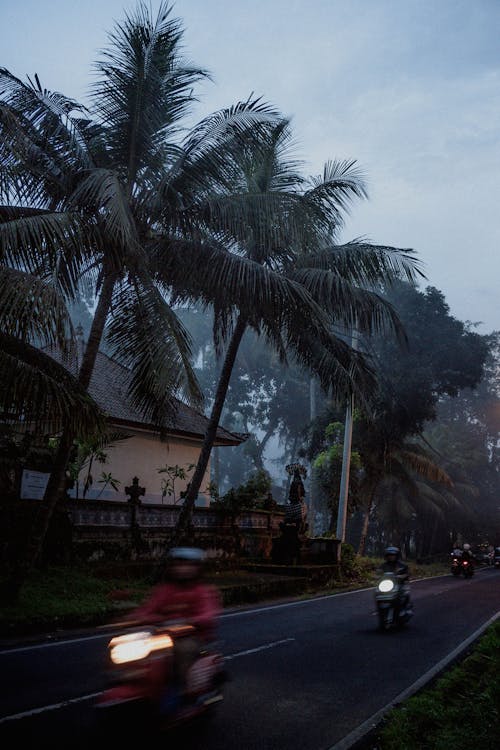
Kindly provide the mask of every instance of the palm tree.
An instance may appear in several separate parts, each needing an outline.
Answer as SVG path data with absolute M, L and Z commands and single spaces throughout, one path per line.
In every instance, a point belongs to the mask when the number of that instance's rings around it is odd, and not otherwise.
M 444 468 L 432 458 L 430 454 L 421 444 L 396 437 L 388 441 L 378 434 L 375 424 L 371 442 L 367 442 L 364 450 L 360 451 L 363 464 L 363 477 L 358 486 L 358 504 L 364 514 L 358 549 L 358 555 L 364 555 L 370 517 L 376 512 L 378 518 L 383 524 L 389 539 L 404 547 L 402 530 L 408 523 L 414 513 L 425 508 L 432 513 L 439 514 L 446 503 L 444 498 L 452 498 L 453 481 Z
M 254 138 L 235 139 L 227 173 L 229 181 L 226 188 L 219 184 L 217 195 L 205 197 L 211 208 L 212 231 L 217 232 L 228 251 L 222 263 L 207 252 L 206 273 L 202 279 L 193 272 L 190 286 L 177 296 L 184 301 L 192 297 L 210 299 L 206 289 L 222 277 L 227 278 L 224 297 L 218 299 L 214 309 L 216 339 L 219 349 L 226 343 L 225 355 L 201 452 L 176 529 L 177 539 L 186 533 L 199 489 L 205 473 L 239 346 L 246 328 L 250 327 L 266 337 L 285 362 L 289 351 L 297 362 L 317 376 L 323 388 L 338 397 L 345 397 L 353 388 L 366 389 L 368 381 L 373 385 L 364 357 L 333 332 L 333 322 L 347 330 L 355 325 L 366 333 L 389 327 L 401 335 L 402 331 L 394 311 L 373 290 L 376 284 L 389 283 L 394 274 L 415 280 L 419 267 L 412 252 L 354 242 L 341 246 L 335 244 L 344 214 L 353 198 L 366 196 L 364 182 L 353 162 L 327 164 L 322 177 L 308 181 L 300 176 L 297 162 L 287 156 L 292 137 L 289 122 L 283 119 L 258 133 Z M 233 262 L 245 258 L 245 264 L 238 263 L 238 273 L 245 273 L 244 294 L 230 275 Z M 228 222 L 228 205 L 232 208 L 230 217 L 238 216 L 235 206 L 239 209 L 238 223 Z
M 31 272 L 68 300 L 74 297 L 83 277 L 94 283 L 97 305 L 78 377 L 79 388 L 87 390 L 104 331 L 116 358 L 132 370 L 131 398 L 162 427 L 174 415 L 176 395 L 198 403 L 202 397 L 190 365 L 190 339 L 167 300 L 174 280 L 164 272 L 157 285 L 151 263 L 157 246 L 183 268 L 182 248 L 189 247 L 193 254 L 206 239 L 206 208 L 197 201 L 197 193 L 211 181 L 211 171 L 221 172 L 225 140 L 276 115 L 257 100 L 244 102 L 201 124 L 184 145 L 179 128 L 193 101 L 193 84 L 209 75 L 204 70 L 186 65 L 179 54 L 183 30 L 178 20 L 170 18 L 171 8 L 162 2 L 155 20 L 142 2 L 110 36 L 110 45 L 96 65 L 99 76 L 92 89 L 92 104 L 88 109 L 60 94 L 44 89 L 37 77 L 25 84 L 4 68 L 0 70 L 0 196 L 6 204 L 0 212 L 0 265 Z M 60 436 L 58 453 L 22 570 L 12 588 L 14 597 L 40 551 L 52 513 L 66 486 L 65 472 L 76 433 L 69 420 Z

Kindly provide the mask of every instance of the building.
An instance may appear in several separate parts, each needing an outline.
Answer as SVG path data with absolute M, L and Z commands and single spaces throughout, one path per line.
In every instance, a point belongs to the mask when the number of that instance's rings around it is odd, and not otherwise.
M 114 439 L 102 449 L 107 459 L 102 464 L 95 455 L 89 455 L 79 473 L 78 480 L 68 494 L 73 497 L 118 501 L 124 501 L 128 497 L 125 488 L 132 486 L 135 476 L 145 491 L 141 498 L 142 504 L 153 503 L 177 504 L 182 501 L 181 494 L 185 489 L 198 458 L 208 420 L 205 416 L 180 401 L 173 422 L 165 428 L 166 438 L 161 440 L 159 429 L 149 422 L 133 405 L 128 397 L 130 371 L 104 353 L 98 352 L 88 392 L 108 417 L 111 433 Z M 230 432 L 219 426 L 214 446 L 235 446 L 243 443 L 247 436 Z M 210 462 L 196 504 L 202 507 L 209 505 Z M 67 367 L 76 373 L 80 363 L 78 356 Z M 89 471 L 92 478 L 92 484 L 86 488 Z M 62 360 L 54 352 L 50 352 L 55 359 Z M 84 345 L 80 342 L 80 356 Z

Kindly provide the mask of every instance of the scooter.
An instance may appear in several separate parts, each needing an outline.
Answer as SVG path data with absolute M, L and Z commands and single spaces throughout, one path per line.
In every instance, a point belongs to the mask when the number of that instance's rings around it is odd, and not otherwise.
M 108 644 L 108 684 L 97 700 L 95 706 L 98 726 L 103 729 L 126 732 L 129 727 L 141 726 L 147 730 L 165 730 L 211 715 L 218 704 L 223 700 L 222 683 L 226 680 L 223 656 L 215 651 L 200 651 L 187 673 L 186 690 L 181 693 L 174 680 L 174 651 L 176 639 L 193 635 L 194 629 L 191 625 L 166 623 L 160 626 L 135 628 L 111 638 Z
M 407 623 L 411 618 L 413 614 L 412 606 L 408 606 L 407 595 L 402 580 L 396 573 L 385 572 L 377 584 L 375 590 L 376 613 L 378 617 L 379 629 L 385 631 L 399 627 Z

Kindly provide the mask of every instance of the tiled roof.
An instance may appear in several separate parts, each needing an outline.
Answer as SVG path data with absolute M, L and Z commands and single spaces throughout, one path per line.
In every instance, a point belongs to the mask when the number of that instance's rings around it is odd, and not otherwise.
M 128 388 L 130 380 L 130 375 L 127 369 L 111 358 L 100 351 L 97 356 L 89 387 L 89 393 L 112 422 L 157 432 L 158 430 L 131 402 L 128 396 Z M 201 439 L 205 433 L 208 421 L 205 416 L 177 399 L 178 408 L 173 423 L 165 426 L 167 433 L 172 436 L 189 437 Z M 245 441 L 246 436 L 230 432 L 220 426 L 217 431 L 215 445 L 238 445 Z M 79 358 L 77 354 L 68 361 L 62 359 L 60 352 L 54 349 L 48 348 L 44 350 L 55 359 L 63 363 L 73 374 L 77 373 L 79 365 Z

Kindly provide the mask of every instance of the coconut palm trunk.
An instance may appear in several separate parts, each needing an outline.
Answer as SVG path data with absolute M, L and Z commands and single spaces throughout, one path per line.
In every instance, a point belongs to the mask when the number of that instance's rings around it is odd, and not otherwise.
M 215 440 L 230 381 L 231 375 L 242 338 L 246 328 L 246 321 L 243 316 L 239 315 L 226 352 L 213 404 L 198 461 L 187 491 L 174 533 L 174 544 L 178 543 L 183 537 L 191 535 L 193 510 L 207 468 L 210 456 Z
M 373 509 L 374 499 L 374 490 L 372 490 L 367 507 L 366 508 L 363 517 L 362 527 L 360 537 L 357 554 L 360 556 L 364 556 L 365 552 L 367 538 L 370 518 Z

